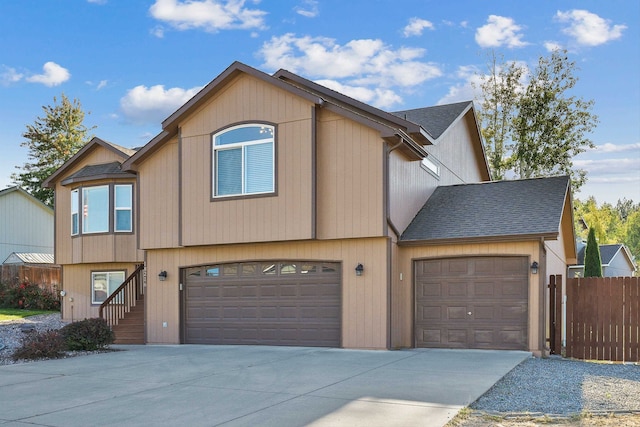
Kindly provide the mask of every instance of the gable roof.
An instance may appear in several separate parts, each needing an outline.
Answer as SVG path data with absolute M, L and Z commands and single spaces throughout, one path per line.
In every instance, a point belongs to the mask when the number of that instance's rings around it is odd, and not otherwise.
M 280 70 L 272 76 L 242 63 L 236 61 L 182 106 L 162 122 L 162 131 L 135 154 L 123 163 L 123 170 L 134 170 L 137 164 L 149 156 L 165 143 L 178 134 L 178 126 L 180 122 L 207 102 L 210 98 L 223 89 L 231 81 L 243 73 L 283 89 L 303 98 L 316 105 L 336 112 L 352 119 L 363 123 L 380 131 L 383 138 L 399 137 L 406 153 L 420 159 L 427 155 L 421 145 L 428 144 L 433 140 L 420 125 L 363 103 L 296 75 L 285 70 Z
M 554 239 L 558 237 L 564 207 L 570 192 L 570 181 L 568 176 L 553 177 L 444 186 L 437 188 L 401 236 L 400 244 L 418 244 L 439 243 L 460 240 L 516 240 L 526 238 L 537 238 Z
M 15 192 L 22 195 L 27 199 L 36 204 L 50 213 L 53 214 L 53 209 L 37 198 L 25 190 L 18 186 L 12 186 L 14 187 L 9 187 L 5 189 L 0 190 L 0 197 L 8 195 Z
M 601 258 L 601 264 L 604 266 L 608 266 L 618 253 L 623 253 L 628 259 L 635 269 L 635 264 L 633 258 L 629 252 L 627 247 L 622 244 L 605 244 L 603 245 L 599 245 L 599 247 Z M 584 262 L 586 247 L 586 245 L 581 247 L 578 253 L 578 267 L 584 266 Z
M 392 114 L 418 124 L 424 128 L 436 140 L 456 121 L 472 108 L 474 102 L 470 101 L 449 104 L 394 112 Z
M 136 150 L 126 148 L 110 142 L 94 137 L 72 157 L 68 160 L 50 176 L 43 182 L 42 186 L 46 188 L 54 188 L 56 180 L 60 177 L 74 164 L 85 156 L 92 150 L 99 146 L 106 148 L 106 149 L 115 153 L 123 159 L 123 161 L 127 159 L 131 156 L 136 153 Z M 85 178 L 87 178 L 86 171 L 85 173 Z

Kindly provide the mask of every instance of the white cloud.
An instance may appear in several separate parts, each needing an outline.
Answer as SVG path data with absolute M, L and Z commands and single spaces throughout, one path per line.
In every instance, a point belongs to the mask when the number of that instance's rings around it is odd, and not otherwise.
M 220 30 L 237 29 L 260 29 L 265 28 L 264 18 L 267 12 L 257 9 L 244 8 L 245 0 L 190 0 L 186 1 L 172 0 L 157 0 L 150 8 L 150 12 L 153 17 L 170 25 L 178 30 L 201 29 L 210 32 L 216 32 Z
M 461 79 L 463 81 L 450 87 L 448 93 L 443 97 L 437 101 L 437 105 L 480 99 L 482 96 L 482 92 L 479 88 L 481 83 L 477 67 L 473 66 L 460 66 L 456 73 L 457 78 Z
M 604 153 L 613 153 L 626 152 L 631 151 L 640 150 L 640 141 L 639 143 L 625 144 L 620 144 L 606 143 L 601 145 L 597 145 L 594 149 L 587 150 L 590 151 L 594 151 Z
M 562 45 L 554 41 L 545 41 L 544 44 L 545 49 L 549 52 L 552 52 L 560 50 L 563 48 Z
M 90 3 L 102 5 L 106 4 L 108 0 L 87 0 L 88 3 Z
M 8 85 L 20 81 L 24 76 L 23 74 L 16 71 L 16 69 L 3 65 L 0 69 L 0 84 L 4 85 Z
M 100 90 L 107 86 L 108 82 L 107 80 L 101 80 L 98 84 L 96 88 L 98 90 Z
M 592 178 L 600 177 L 600 179 L 613 179 L 614 176 L 623 175 L 633 179 L 640 180 L 640 158 L 619 158 L 615 159 L 581 160 L 574 160 L 573 164 L 575 167 L 586 170 L 588 174 L 587 176 L 590 181 Z
M 338 45 L 334 39 L 319 37 L 298 37 L 290 33 L 279 37 L 274 37 L 269 41 L 264 43 L 259 53 L 264 59 L 263 68 L 275 70 L 283 68 L 306 77 L 334 81 L 350 88 L 365 88 L 370 86 L 377 96 L 367 96 L 375 106 L 390 106 L 389 101 L 398 102 L 402 99 L 398 95 L 391 96 L 386 90 L 413 88 L 430 79 L 441 76 L 442 72 L 439 66 L 419 60 L 425 53 L 424 49 L 403 47 L 395 50 L 378 39 L 367 39 L 353 40 L 344 45 Z M 352 92 L 365 93 L 359 90 L 352 89 Z M 367 102 L 362 96 L 360 100 Z
M 489 47 L 497 47 L 506 46 L 510 48 L 525 47 L 528 43 L 521 40 L 523 36 L 520 32 L 523 28 L 511 18 L 494 15 L 490 15 L 487 21 L 487 24 L 477 29 L 475 39 L 479 46 L 484 48 Z
M 404 27 L 403 32 L 404 37 L 418 36 L 422 35 L 424 29 L 429 29 L 433 30 L 434 28 L 433 24 L 430 21 L 415 17 L 410 19 L 408 24 Z
M 318 0 L 303 0 L 301 5 L 296 7 L 294 10 L 299 14 L 306 17 L 311 18 L 315 17 L 319 14 L 318 4 Z
M 375 106 L 379 108 L 388 108 L 398 103 L 402 103 L 402 98 L 394 92 L 392 90 L 379 88 L 370 88 L 363 86 L 355 86 L 342 84 L 334 80 L 318 80 L 317 83 L 355 99 Z
M 556 18 L 560 23 L 567 23 L 570 25 L 562 30 L 563 32 L 574 38 L 578 44 L 588 46 L 596 46 L 621 37 L 623 30 L 627 28 L 625 25 L 611 25 L 611 21 L 604 19 L 597 15 L 586 10 L 575 9 L 565 12 L 557 11 Z
M 44 74 L 33 75 L 25 79 L 29 82 L 36 83 L 41 83 L 45 85 L 50 87 L 59 85 L 69 79 L 71 75 L 68 70 L 53 62 L 49 61 L 44 64 L 43 68 Z
M 120 101 L 120 106 L 122 111 L 126 118 L 132 122 L 139 124 L 153 123 L 154 124 L 162 121 L 194 96 L 202 87 L 197 87 L 189 89 L 175 88 L 165 89 L 163 85 L 158 85 L 147 87 L 143 85 L 139 85 L 129 90 L 125 96 Z

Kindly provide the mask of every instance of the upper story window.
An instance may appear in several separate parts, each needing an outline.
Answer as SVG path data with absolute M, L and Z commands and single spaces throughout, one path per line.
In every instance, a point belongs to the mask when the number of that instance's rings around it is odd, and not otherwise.
M 422 163 L 422 167 L 437 177 L 440 177 L 440 165 L 433 157 L 429 156 L 423 159 L 421 165 Z
M 129 184 L 119 184 L 117 185 L 104 185 L 85 187 L 71 191 L 71 235 L 117 232 L 133 232 L 133 186 Z
M 226 129 L 213 135 L 213 197 L 250 195 L 257 194 L 271 193 L 275 191 L 275 137 L 275 127 L 264 124 L 243 124 Z

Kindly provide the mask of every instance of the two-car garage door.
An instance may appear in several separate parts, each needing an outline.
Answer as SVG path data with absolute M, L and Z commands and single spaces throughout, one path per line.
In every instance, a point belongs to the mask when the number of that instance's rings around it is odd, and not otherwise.
M 528 257 L 466 257 L 415 261 L 415 337 L 416 347 L 495 349 L 527 350 L 528 312 Z
M 183 342 L 193 344 L 243 344 L 341 347 L 341 272 L 339 263 L 286 261 L 271 261 L 208 265 L 185 269 L 183 300 Z

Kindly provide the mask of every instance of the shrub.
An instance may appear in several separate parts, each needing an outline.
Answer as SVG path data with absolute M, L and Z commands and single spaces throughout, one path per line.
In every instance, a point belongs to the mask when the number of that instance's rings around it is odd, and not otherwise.
M 99 318 L 93 318 L 71 323 L 65 326 L 61 329 L 61 333 L 68 350 L 91 351 L 101 349 L 106 347 L 114 342 L 114 333 L 105 321 Z
M 8 308 L 26 309 L 49 310 L 60 311 L 60 300 L 57 294 L 47 289 L 40 288 L 37 284 L 25 281 L 17 285 L 12 285 L 0 284 L 0 306 Z
M 49 331 L 29 333 L 22 341 L 22 345 L 13 352 L 12 357 L 13 360 L 33 360 L 49 358 L 59 358 L 63 356 L 65 348 L 63 338 L 57 330 L 49 330 Z

